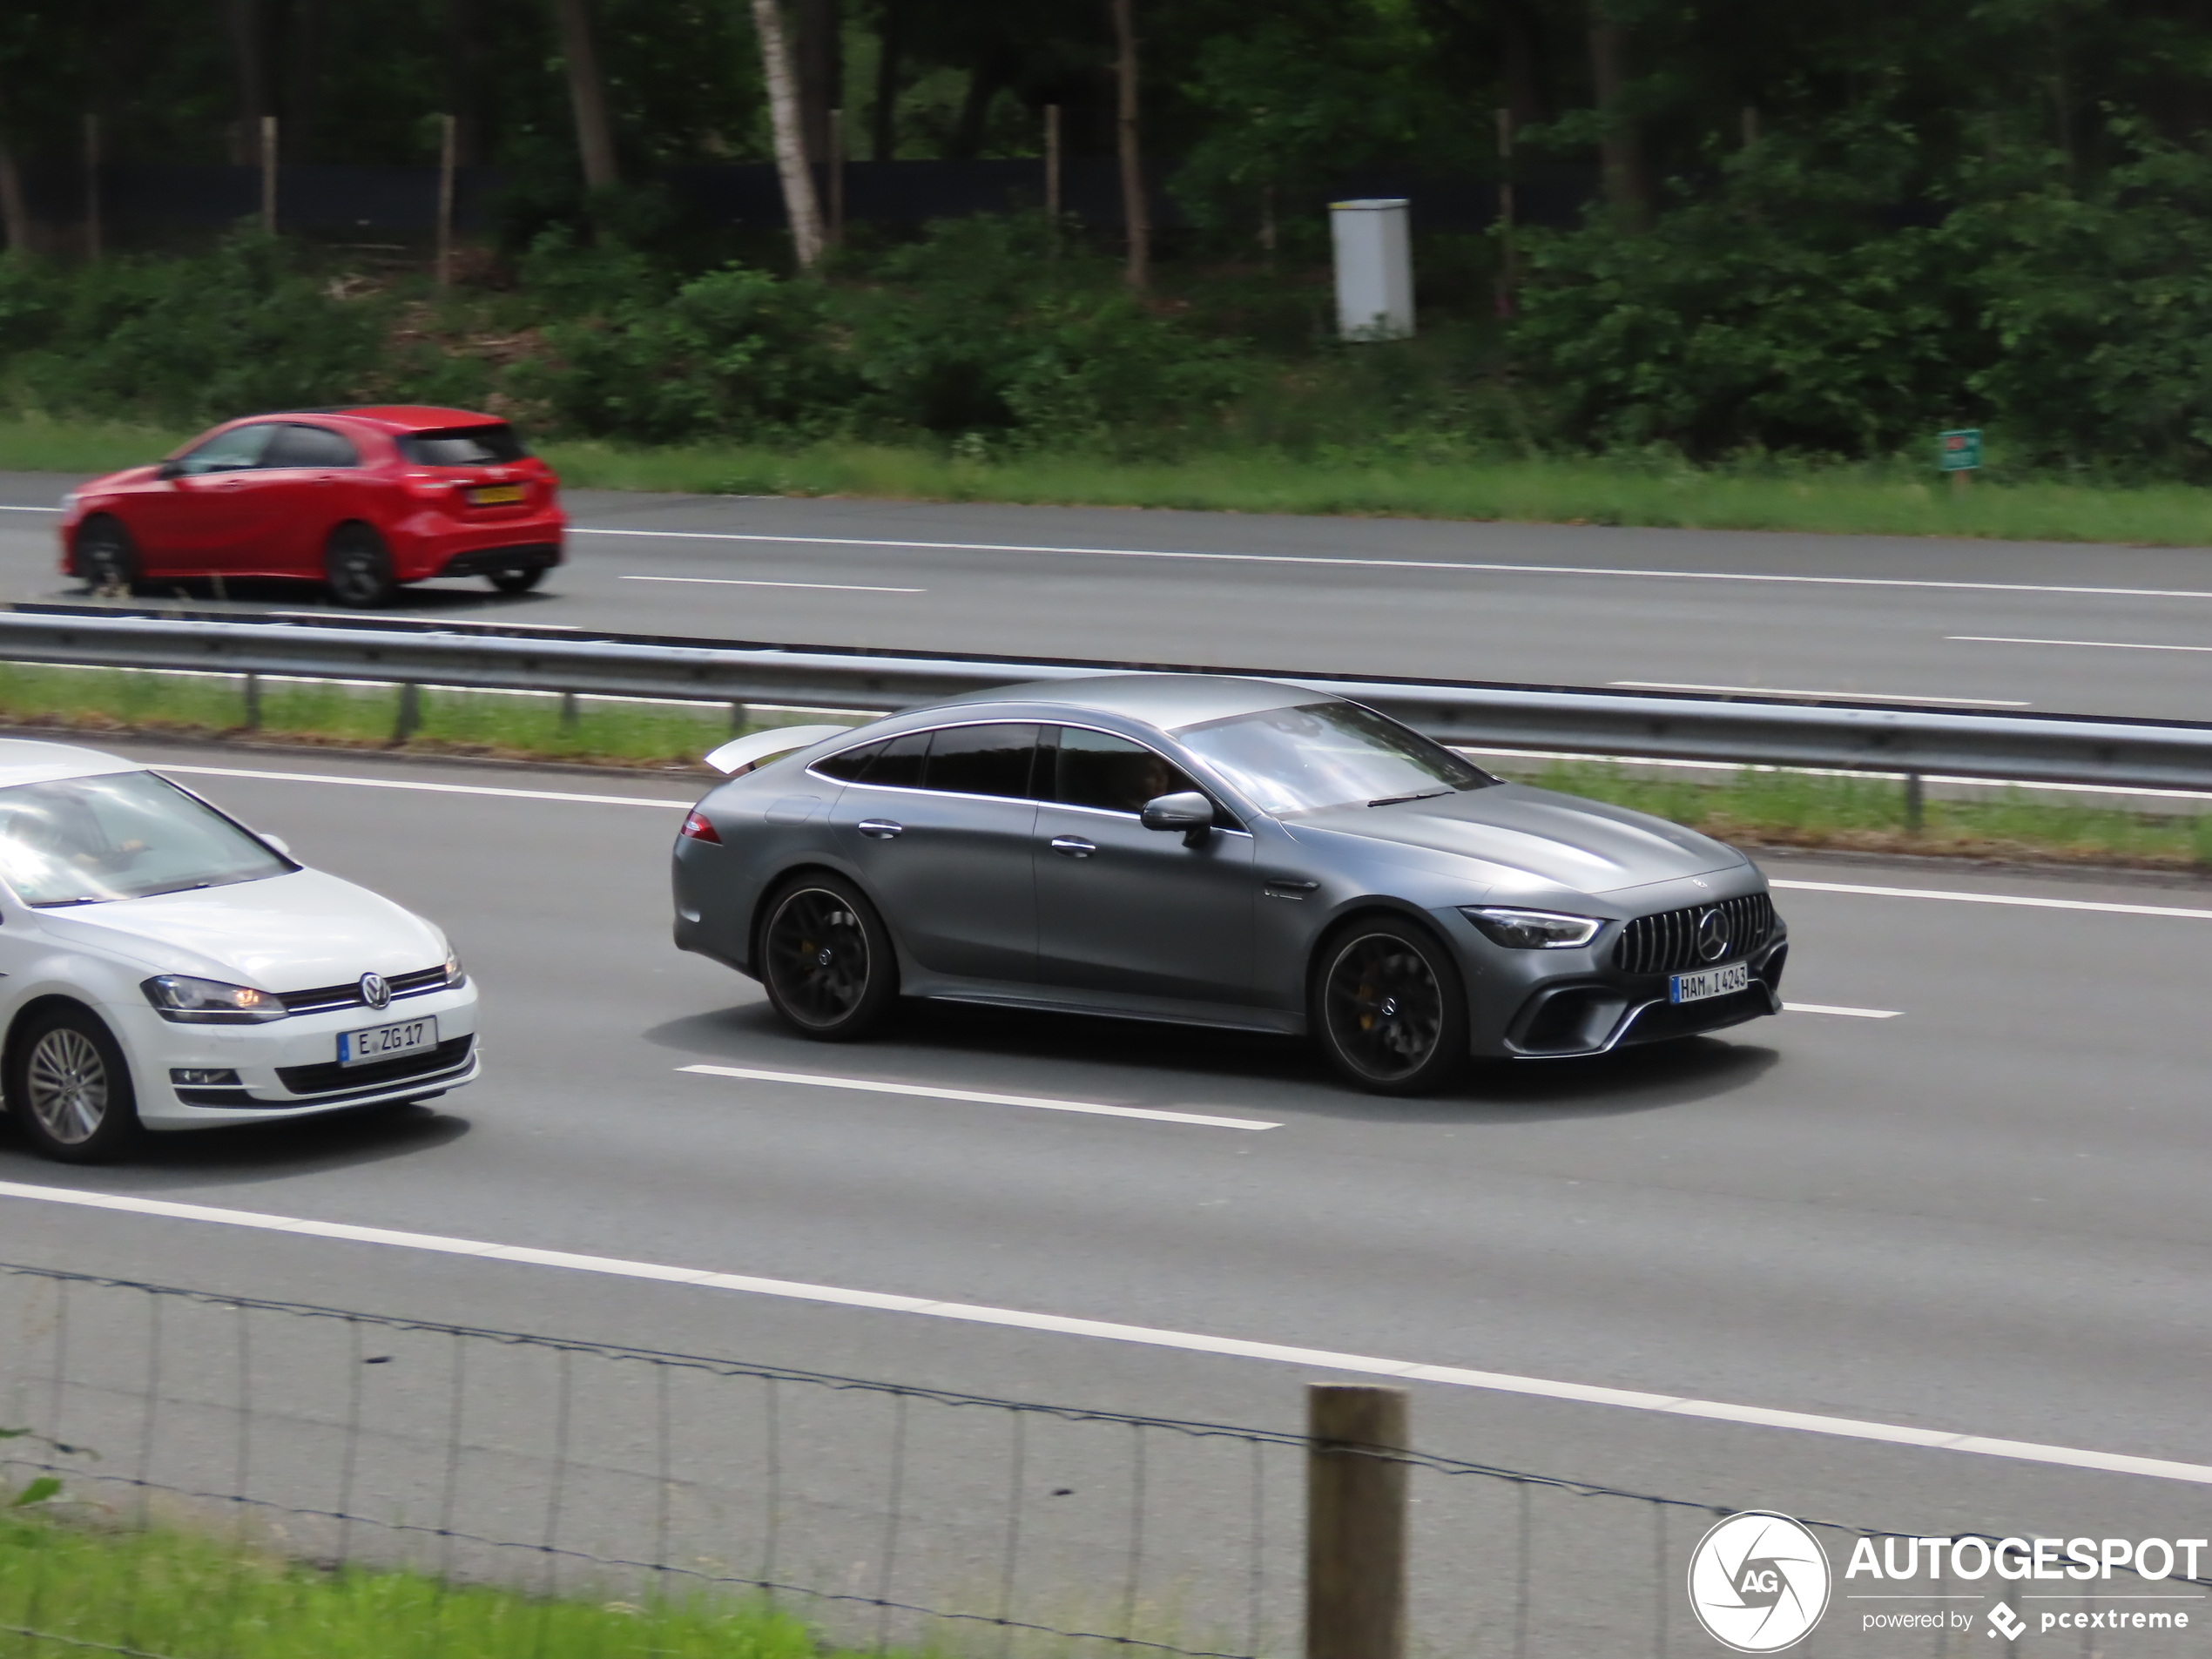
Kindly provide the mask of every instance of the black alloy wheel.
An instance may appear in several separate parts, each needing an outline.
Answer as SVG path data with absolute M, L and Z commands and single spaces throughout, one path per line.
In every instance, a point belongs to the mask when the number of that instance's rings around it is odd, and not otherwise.
M 1411 922 L 1378 917 L 1354 924 L 1324 947 L 1314 990 L 1311 1024 L 1339 1073 L 1369 1092 L 1403 1096 L 1429 1093 L 1448 1082 L 1462 1069 L 1468 1051 L 1468 1021 L 1462 978 L 1442 943 Z
M 355 608 L 377 608 L 388 604 L 397 591 L 390 560 L 381 537 L 368 525 L 354 523 L 341 526 L 332 535 L 327 546 L 324 567 L 327 588 L 335 604 Z
M 91 1163 L 111 1160 L 127 1150 L 140 1131 L 128 1064 L 109 1029 L 87 1009 L 77 1004 L 57 1004 L 34 1017 L 10 1043 L 4 1084 L 10 1113 L 35 1149 L 47 1157 L 65 1163 Z
M 129 533 L 118 520 L 104 515 L 91 518 L 79 528 L 74 544 L 75 570 L 90 592 L 106 597 L 127 593 L 138 577 L 138 561 Z
M 492 573 L 489 578 L 492 586 L 501 593 L 521 594 L 535 590 L 543 580 L 545 571 L 543 566 Z
M 871 905 L 849 883 L 832 875 L 813 875 L 792 880 L 771 899 L 760 939 L 761 976 L 772 1004 L 788 1024 L 803 1035 L 820 1041 L 847 1041 L 864 1036 L 880 1022 L 896 996 L 896 964 L 888 934 Z

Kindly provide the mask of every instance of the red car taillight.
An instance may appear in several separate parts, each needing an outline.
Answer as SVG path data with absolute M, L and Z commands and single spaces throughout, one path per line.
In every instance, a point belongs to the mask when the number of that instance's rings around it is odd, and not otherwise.
M 688 813 L 679 832 L 679 836 L 717 845 L 720 845 L 720 839 L 711 822 L 702 813 L 695 810 Z

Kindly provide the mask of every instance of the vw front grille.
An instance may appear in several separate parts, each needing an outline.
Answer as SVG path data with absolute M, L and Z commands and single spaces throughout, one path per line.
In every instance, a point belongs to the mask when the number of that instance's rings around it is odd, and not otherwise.
M 1626 924 L 1614 950 L 1615 967 L 1633 974 L 1671 974 L 1739 958 L 1765 941 L 1774 929 L 1775 914 L 1770 897 L 1763 892 L 1634 919 Z M 1700 923 L 1710 912 L 1717 912 L 1728 941 L 1726 949 L 1709 959 L 1700 952 Z
M 279 994 L 289 1015 L 312 1014 L 365 1006 L 358 981 L 348 984 Z M 392 1001 L 430 994 L 447 988 L 446 970 L 441 967 L 392 976 L 388 981 Z

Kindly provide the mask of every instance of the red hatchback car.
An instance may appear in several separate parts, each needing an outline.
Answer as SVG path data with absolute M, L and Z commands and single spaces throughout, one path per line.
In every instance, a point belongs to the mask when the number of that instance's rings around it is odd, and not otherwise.
M 338 604 L 362 608 L 388 603 L 400 584 L 440 577 L 486 576 L 502 592 L 526 592 L 563 558 L 563 516 L 552 469 L 525 452 L 511 427 L 490 415 L 429 407 L 370 407 L 253 416 L 219 426 L 162 462 L 97 478 L 70 494 L 61 525 L 63 572 L 108 590 L 172 578 L 302 578 L 322 582 Z

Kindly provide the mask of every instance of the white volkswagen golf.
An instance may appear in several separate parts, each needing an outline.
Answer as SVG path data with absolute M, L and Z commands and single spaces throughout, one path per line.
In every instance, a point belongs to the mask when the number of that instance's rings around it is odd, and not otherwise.
M 258 834 L 152 769 L 87 748 L 0 738 L 0 1082 L 8 1112 L 37 1151 L 69 1162 L 94 1162 L 118 1155 L 142 1129 L 173 1130 L 268 1120 L 427 1098 L 475 1080 L 476 991 L 439 928 L 363 887 L 297 864 L 277 838 Z

